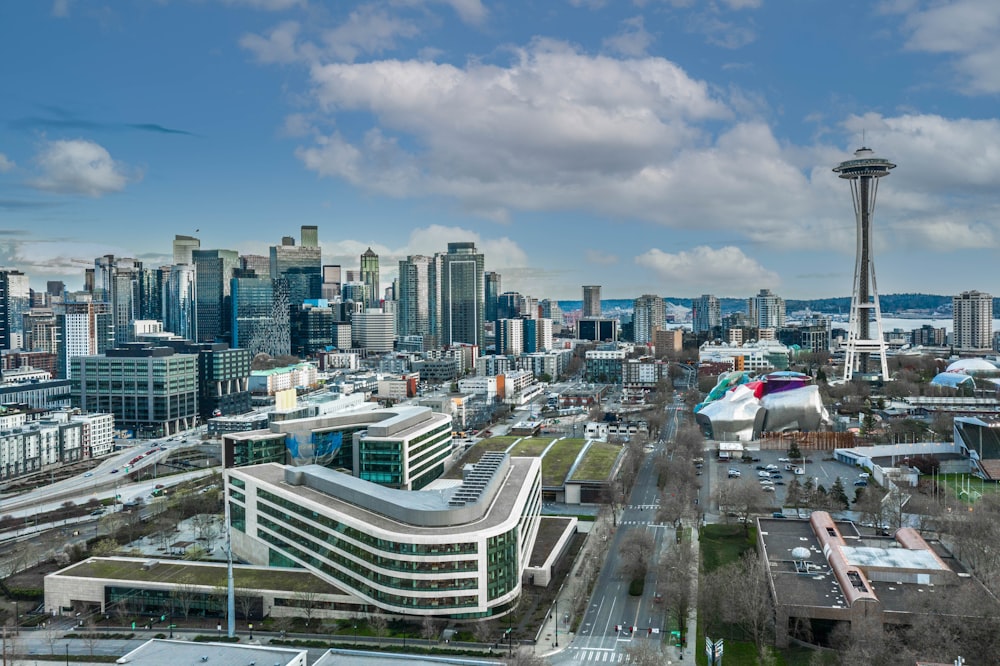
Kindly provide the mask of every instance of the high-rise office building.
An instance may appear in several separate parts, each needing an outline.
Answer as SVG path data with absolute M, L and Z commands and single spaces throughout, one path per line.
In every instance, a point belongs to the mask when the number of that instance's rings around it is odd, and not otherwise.
M 543 299 L 539 304 L 540 313 L 542 318 L 550 319 L 554 326 L 562 326 L 564 322 L 563 315 L 561 308 L 557 302 L 549 299 Z
M 633 320 L 634 342 L 645 344 L 652 343 L 655 330 L 662 328 L 666 320 L 666 308 L 663 300 L 660 296 L 645 294 L 634 300 L 633 305 Z
M 992 331 L 993 309 L 993 297 L 989 294 L 973 290 L 961 293 L 953 298 L 953 345 L 956 350 L 979 352 L 992 349 L 993 340 Z
M 521 307 L 523 298 L 521 294 L 517 292 L 510 291 L 502 293 L 498 296 L 495 311 L 497 320 L 521 318 Z
M 430 321 L 430 277 L 432 258 L 422 255 L 412 255 L 399 262 L 399 287 L 398 332 L 400 336 L 420 335 L 425 336 L 431 334 Z
M 270 269 L 272 278 L 286 280 L 288 287 L 288 298 L 291 306 L 297 307 L 307 300 L 320 298 L 322 282 L 321 249 L 317 244 L 295 246 L 292 237 L 283 237 L 282 244 L 270 247 Z M 309 242 L 313 241 L 312 230 L 305 227 L 303 232 Z
M 448 252 L 435 254 L 432 294 L 437 298 L 437 305 L 432 308 L 433 322 L 441 344 L 447 346 L 458 344 L 476 345 L 482 352 L 484 345 L 485 298 L 484 271 L 484 255 L 478 252 L 473 242 L 448 242 Z
M 485 291 L 485 317 L 486 321 L 495 321 L 499 318 L 497 315 L 497 302 L 501 292 L 501 274 L 493 271 L 488 271 L 484 273 Z
M 300 244 L 305 247 L 319 247 L 318 236 L 318 227 L 314 225 L 302 225 L 300 228 Z
M 872 150 L 863 147 L 855 152 L 855 159 L 843 162 L 833 169 L 842 179 L 850 180 L 856 220 L 857 251 L 845 357 L 844 379 L 851 380 L 855 371 L 865 374 L 870 373 L 869 362 L 870 354 L 875 353 L 879 356 L 881 377 L 888 380 L 888 369 L 886 355 L 886 345 L 882 329 L 880 306 L 876 283 L 871 241 L 873 218 L 879 179 L 888 175 L 896 165 L 886 160 L 875 157 Z
M 341 296 L 341 288 L 342 278 L 340 265 L 323 265 L 322 271 L 321 298 L 330 301 L 335 300 Z
M 200 248 L 200 239 L 191 236 L 181 235 L 176 235 L 173 244 L 173 264 L 192 264 L 192 252 Z
M 273 280 L 268 277 L 257 277 L 249 271 L 240 271 L 231 281 L 233 347 L 247 348 L 253 355 L 264 353 L 273 356 L 288 354 L 290 350 L 290 312 L 287 293 L 287 285 L 284 280 Z
M 31 295 L 28 276 L 19 271 L 11 269 L 0 269 L 0 349 L 8 349 L 21 348 L 23 344 L 24 328 L 23 317 L 30 309 Z
M 258 277 L 269 277 L 271 272 L 270 265 L 270 260 L 269 256 L 249 254 L 251 255 L 240 255 L 240 268 L 244 271 L 243 275 L 248 277 L 247 271 L 252 271 Z
M 197 326 L 196 298 L 197 292 L 195 266 L 189 263 L 171 266 L 163 291 L 162 307 L 164 330 L 189 340 L 197 340 Z
M 370 308 L 352 315 L 351 320 L 352 341 L 355 346 L 373 352 L 388 352 L 393 350 L 395 338 L 395 313 L 385 313 L 381 308 Z
M 524 295 L 521 298 L 519 306 L 520 314 L 521 318 L 536 319 L 539 317 L 539 312 L 538 299 L 535 297 Z
M 300 357 L 306 357 L 332 345 L 332 327 L 334 320 L 332 310 L 328 307 L 322 307 L 305 304 L 292 311 L 290 338 L 292 353 Z
M 601 285 L 584 285 L 583 289 L 582 317 L 600 317 L 602 314 L 601 299 Z
M 377 254 L 369 247 L 360 257 L 360 263 L 361 281 L 365 283 L 367 290 L 366 307 L 372 308 L 376 308 L 380 306 L 381 292 L 379 281 L 379 259 Z
M 768 289 L 761 289 L 757 295 L 748 299 L 748 314 L 752 324 L 759 329 L 778 329 L 785 325 L 785 301 Z
M 231 300 L 230 296 L 231 280 L 240 263 L 237 251 L 231 250 L 212 249 L 214 250 L 195 250 L 192 254 L 193 263 L 196 269 L 196 302 L 197 336 L 194 340 L 200 342 L 213 342 L 231 339 Z
M 719 299 L 715 295 L 705 294 L 692 300 L 692 331 L 697 334 L 702 333 L 711 333 L 717 328 L 721 328 L 721 307 Z
M 116 345 L 131 341 L 131 322 L 139 317 L 141 296 L 140 279 L 143 264 L 136 259 L 111 255 L 106 255 L 95 259 L 95 273 L 97 281 L 95 288 L 95 297 L 110 303 L 114 324 Z

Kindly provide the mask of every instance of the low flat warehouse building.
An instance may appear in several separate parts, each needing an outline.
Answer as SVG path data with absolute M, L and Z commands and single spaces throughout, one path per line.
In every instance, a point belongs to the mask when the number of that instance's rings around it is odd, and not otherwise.
M 477 464 L 466 467 L 461 485 L 442 490 L 407 491 L 388 488 L 317 465 L 295 467 L 267 464 L 226 470 L 234 554 L 254 564 L 288 567 L 302 567 L 386 613 L 454 618 L 486 618 L 507 614 L 517 603 L 538 530 L 541 502 L 541 462 L 539 458 L 512 458 L 502 453 L 487 453 Z
M 778 647 L 787 647 L 792 638 L 828 645 L 831 637 L 841 625 L 853 632 L 862 632 L 866 625 L 910 625 L 928 606 L 927 601 L 934 595 L 946 595 L 967 599 L 969 609 L 983 608 L 995 603 L 986 589 L 966 572 L 960 563 L 939 543 L 928 543 L 914 528 L 901 528 L 891 537 L 863 536 L 851 521 L 834 521 L 828 512 L 814 511 L 808 520 L 758 519 L 758 547 L 766 560 L 770 591 L 775 604 L 775 642 Z

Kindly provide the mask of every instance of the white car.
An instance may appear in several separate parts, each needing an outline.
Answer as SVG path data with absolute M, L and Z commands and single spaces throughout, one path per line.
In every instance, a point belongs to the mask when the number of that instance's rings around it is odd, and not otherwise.
M 770 486 L 764 486 L 763 485 L 762 490 L 766 492 L 775 492 L 775 489 L 773 485 Z
M 771 481 L 767 479 L 762 479 L 759 482 L 762 486 L 767 487 L 773 487 L 774 483 Z
M 786 457 L 780 457 L 779 459 L 778 457 L 778 462 L 786 463 L 790 462 L 790 459 Z

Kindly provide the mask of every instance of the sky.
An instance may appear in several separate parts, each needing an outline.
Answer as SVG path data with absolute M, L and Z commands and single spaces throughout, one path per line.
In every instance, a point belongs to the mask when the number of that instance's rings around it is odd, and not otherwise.
M 149 266 L 168 264 L 174 234 L 197 235 L 203 247 L 262 254 L 304 225 L 318 225 L 324 262 L 355 269 L 366 247 L 380 254 L 383 286 L 391 281 L 401 257 L 445 251 L 448 242 L 474 240 L 506 289 L 542 298 L 580 299 L 582 284 L 601 284 L 604 299 L 655 295 L 747 297 L 766 287 L 789 299 L 850 296 L 856 247 L 854 214 L 848 185 L 831 171 L 863 144 L 898 165 L 879 185 L 873 248 L 879 293 L 954 293 L 974 289 L 1000 295 L 1000 271 L 992 270 L 1000 237 L 1000 66 L 1000 4 L 994 0 L 502 0 L 374 0 L 367 2 L 304 0 L 43 0 L 0 3 L 0 266 L 26 271 L 37 290 L 52 278 L 82 289 L 83 269 L 104 253 L 140 258 Z

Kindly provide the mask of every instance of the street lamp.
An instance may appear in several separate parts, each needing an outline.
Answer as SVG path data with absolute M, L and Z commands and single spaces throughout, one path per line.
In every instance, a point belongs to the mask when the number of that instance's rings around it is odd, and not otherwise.
M 356 646 L 357 644 L 357 630 L 358 626 L 356 622 L 355 622 L 353 626 L 354 632 L 354 642 Z
M 249 636 L 249 640 L 253 641 L 253 633 L 252 635 L 253 629 L 253 624 L 251 621 L 249 624 L 248 622 Z
M 554 647 L 558 647 L 558 628 L 559 620 L 558 601 L 556 598 L 555 605 L 555 628 L 554 643 Z

